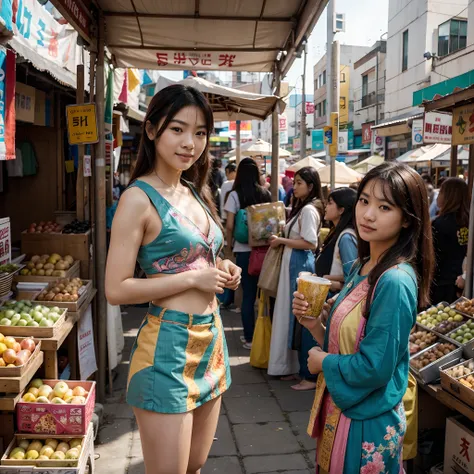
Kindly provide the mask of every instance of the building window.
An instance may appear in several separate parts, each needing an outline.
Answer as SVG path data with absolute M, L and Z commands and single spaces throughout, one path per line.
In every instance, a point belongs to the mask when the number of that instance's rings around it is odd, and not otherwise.
M 324 70 L 322 76 L 323 83 L 321 84 L 325 85 L 326 83 L 326 70 Z
M 442 57 L 462 49 L 466 48 L 467 42 L 467 20 L 452 19 L 440 25 L 438 31 L 438 56 Z
M 322 103 L 322 116 L 326 116 L 327 112 L 327 102 L 325 99 Z
M 363 97 L 368 95 L 368 75 L 364 75 L 363 77 L 362 75 L 362 95 Z
M 316 106 L 316 112 L 317 118 L 323 117 L 322 116 L 322 103 L 318 103 Z
M 408 30 L 406 30 L 403 34 L 402 55 L 402 71 L 406 71 L 408 68 Z

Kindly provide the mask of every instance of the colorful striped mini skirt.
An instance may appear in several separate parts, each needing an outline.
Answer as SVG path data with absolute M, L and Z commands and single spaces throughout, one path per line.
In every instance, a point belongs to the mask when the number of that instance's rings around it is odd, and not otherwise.
M 228 352 L 221 318 L 218 311 L 212 314 L 204 315 L 189 314 L 160 307 L 150 304 L 148 312 L 143 321 L 132 349 L 127 391 L 127 402 L 132 406 L 146 410 L 161 413 L 182 413 L 190 411 L 223 394 L 230 387 L 231 379 Z

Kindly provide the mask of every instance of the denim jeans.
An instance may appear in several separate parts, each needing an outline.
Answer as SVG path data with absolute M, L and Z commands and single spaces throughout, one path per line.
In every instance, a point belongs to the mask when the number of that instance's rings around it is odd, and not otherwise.
M 250 257 L 250 252 L 236 252 L 236 263 L 242 270 L 242 276 L 241 280 L 243 295 L 241 311 L 242 322 L 244 331 L 244 336 L 247 342 L 252 342 L 255 325 L 255 305 L 258 289 L 257 285 L 258 283 L 258 276 L 252 276 L 248 274 L 249 261 Z

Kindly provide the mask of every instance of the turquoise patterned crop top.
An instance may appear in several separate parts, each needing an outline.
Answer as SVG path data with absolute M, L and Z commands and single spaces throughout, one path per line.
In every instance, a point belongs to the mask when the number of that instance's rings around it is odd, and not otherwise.
M 185 183 L 190 189 L 197 200 L 204 208 L 209 220 L 209 231 L 208 236 L 204 235 L 196 225 L 176 208 L 171 205 L 158 191 L 143 181 L 137 180 L 128 187 L 137 187 L 145 192 L 157 211 L 162 221 L 162 230 L 156 239 L 149 243 L 140 247 L 137 258 L 139 265 L 147 275 L 162 273 L 167 274 L 173 274 L 193 270 L 215 267 L 216 261 L 223 244 L 223 234 L 211 215 L 209 211 L 190 183 Z

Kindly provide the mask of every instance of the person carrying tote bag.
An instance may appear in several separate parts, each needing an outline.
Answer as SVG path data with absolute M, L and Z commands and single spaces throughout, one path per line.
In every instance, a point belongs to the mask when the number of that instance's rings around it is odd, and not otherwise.
M 266 369 L 268 366 L 270 352 L 270 348 L 272 325 L 269 313 L 270 309 L 269 300 L 263 291 L 260 291 L 258 310 L 258 314 L 250 356 L 250 365 L 256 368 Z

